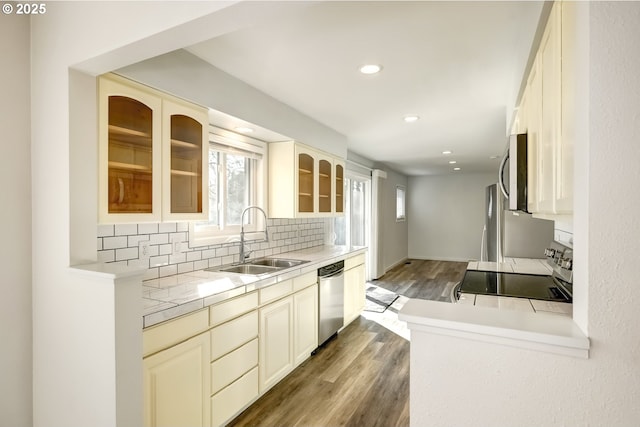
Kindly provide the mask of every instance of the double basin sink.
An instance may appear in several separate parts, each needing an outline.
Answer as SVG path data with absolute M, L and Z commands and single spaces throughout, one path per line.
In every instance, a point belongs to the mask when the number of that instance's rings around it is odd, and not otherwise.
M 293 267 L 309 262 L 310 261 L 292 259 L 274 258 L 262 258 L 236 265 L 224 267 L 217 267 L 206 269 L 206 271 L 210 271 L 257 275 L 276 272 L 277 271 Z

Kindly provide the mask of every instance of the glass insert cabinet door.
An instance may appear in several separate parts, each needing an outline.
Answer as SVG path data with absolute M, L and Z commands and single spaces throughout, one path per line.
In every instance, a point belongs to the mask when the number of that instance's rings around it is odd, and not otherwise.
M 325 159 L 319 159 L 319 185 L 318 198 L 319 212 L 324 213 L 330 213 L 332 208 L 332 199 L 331 201 L 332 193 L 332 161 Z
M 344 190 L 345 186 L 344 181 L 344 165 L 336 163 L 335 166 L 335 213 L 340 214 L 344 213 Z
M 209 208 L 207 187 L 208 173 L 208 118 L 206 110 L 177 101 L 165 99 L 163 103 L 163 220 L 206 220 Z
M 161 112 L 162 102 L 160 98 L 152 94 L 109 79 L 99 79 L 99 222 L 110 223 L 159 220 L 161 215 L 161 199 L 160 195 L 161 173 Z
M 315 188 L 314 190 L 315 163 L 314 158 L 310 155 L 306 153 L 298 153 L 298 212 L 307 213 L 314 213 L 314 202 Z
M 152 160 L 153 148 L 152 140 L 153 136 L 153 112 L 151 108 L 136 99 L 123 96 L 110 96 L 108 102 L 109 108 L 108 145 L 108 209 L 109 213 L 152 213 L 153 191 L 152 181 L 153 177 L 153 164 Z
M 184 115 L 171 115 L 171 184 L 171 213 L 202 213 L 202 199 L 202 125 L 194 119 Z

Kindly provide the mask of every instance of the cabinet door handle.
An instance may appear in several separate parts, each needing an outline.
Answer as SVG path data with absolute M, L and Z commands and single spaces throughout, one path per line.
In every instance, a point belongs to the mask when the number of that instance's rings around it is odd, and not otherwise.
M 124 199 L 124 183 L 122 179 L 123 178 L 118 178 L 119 190 L 118 204 L 122 204 Z

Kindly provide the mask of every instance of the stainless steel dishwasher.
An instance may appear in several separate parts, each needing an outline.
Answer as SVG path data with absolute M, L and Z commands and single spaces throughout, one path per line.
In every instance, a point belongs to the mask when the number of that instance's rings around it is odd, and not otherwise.
M 323 344 L 336 333 L 344 325 L 344 261 L 340 261 L 318 269 L 319 308 L 318 339 L 319 346 Z

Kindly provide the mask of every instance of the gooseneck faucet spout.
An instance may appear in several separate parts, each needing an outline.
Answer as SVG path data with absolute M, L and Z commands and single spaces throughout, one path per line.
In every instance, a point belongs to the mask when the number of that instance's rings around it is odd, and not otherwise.
M 258 233 L 263 232 L 265 236 L 265 242 L 269 241 L 268 237 L 267 222 L 267 214 L 263 209 L 258 206 L 249 206 L 243 210 L 241 216 L 241 222 L 240 245 L 240 263 L 243 263 L 249 254 L 245 254 L 245 242 L 244 219 L 245 213 L 251 209 L 256 209 L 263 213 L 265 223 L 264 230 L 247 232 L 245 233 Z

